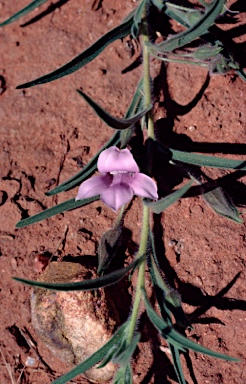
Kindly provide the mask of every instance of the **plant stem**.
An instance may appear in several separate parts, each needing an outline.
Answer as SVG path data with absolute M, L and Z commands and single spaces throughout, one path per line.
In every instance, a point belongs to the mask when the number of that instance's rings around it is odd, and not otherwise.
M 142 289 L 145 285 L 145 276 L 146 256 L 148 244 L 149 234 L 149 215 L 150 217 L 149 209 L 143 204 L 143 211 L 142 228 L 140 244 L 138 252 L 136 257 L 139 258 L 144 255 L 145 256 L 139 267 L 138 272 L 138 278 L 137 282 L 135 298 L 134 299 L 133 308 L 129 322 L 127 343 L 130 343 L 134 335 L 138 318 L 139 312 L 142 296 Z M 152 104 L 151 89 L 150 64 L 150 59 L 148 50 L 145 42 L 149 42 L 147 22 L 146 21 L 147 12 L 146 10 L 147 4 L 144 9 L 143 16 L 143 67 L 144 71 L 143 80 L 143 86 L 145 106 L 147 107 Z M 155 140 L 153 115 L 152 110 L 147 113 L 147 121 L 148 137 Z
M 128 329 L 128 336 L 127 340 L 129 344 L 130 343 L 134 335 L 135 330 L 142 296 L 142 288 L 144 288 L 145 278 L 145 272 L 146 258 L 144 258 L 139 267 L 138 272 L 138 279 L 136 288 L 136 292 L 134 300 L 133 309 L 132 311 Z M 149 209 L 143 205 L 143 217 L 142 230 L 140 244 L 138 252 L 136 258 L 139 258 L 145 254 L 147 250 L 149 233 Z

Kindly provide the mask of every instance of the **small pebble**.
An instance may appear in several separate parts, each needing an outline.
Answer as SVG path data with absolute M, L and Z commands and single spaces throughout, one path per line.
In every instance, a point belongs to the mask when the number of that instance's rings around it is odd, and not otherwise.
M 25 365 L 28 367 L 33 367 L 35 365 L 36 361 L 36 359 L 29 356 L 28 356 L 26 360 Z
M 188 127 L 188 130 L 191 132 L 195 131 L 197 128 L 195 125 L 192 125 Z

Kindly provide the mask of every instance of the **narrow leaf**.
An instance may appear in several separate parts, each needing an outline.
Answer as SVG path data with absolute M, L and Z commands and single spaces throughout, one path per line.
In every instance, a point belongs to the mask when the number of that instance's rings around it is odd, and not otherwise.
M 126 367 L 122 367 L 118 370 L 114 379 L 114 384 L 133 384 L 132 373 L 131 367 L 129 363 Z
M 99 196 L 95 196 L 90 198 L 75 201 L 75 199 L 71 199 L 57 205 L 53 207 L 47 209 L 39 213 L 28 218 L 24 219 L 20 221 L 16 224 L 16 228 L 22 228 L 29 225 L 36 223 L 43 220 L 72 209 L 84 206 L 93 202 L 99 199 Z
M 194 52 L 194 54 L 193 54 L 195 59 L 203 60 L 207 60 L 219 54 L 220 54 L 223 49 L 224 48 L 220 45 L 218 45 L 212 46 L 207 44 L 197 48 Z
M 162 318 L 166 321 L 168 325 L 172 326 L 172 319 L 170 310 L 167 308 L 166 303 L 165 297 L 167 292 L 169 291 L 169 288 L 165 283 L 160 273 L 160 269 L 156 254 L 153 234 L 151 230 L 150 229 L 149 233 L 151 252 L 147 259 L 148 265 L 150 272 L 151 280 L 154 287 L 154 290 L 160 310 Z M 158 271 L 155 270 L 157 269 Z
M 68 382 L 70 380 L 83 373 L 95 365 L 104 358 L 104 357 L 112 347 L 120 341 L 125 331 L 125 329 L 127 325 L 127 323 L 125 323 L 117 330 L 113 336 L 106 344 L 93 354 L 87 359 L 65 374 L 59 378 L 55 380 L 52 384 L 64 384 Z
M 183 7 L 176 4 L 171 4 L 169 1 L 166 5 L 166 6 L 164 11 L 166 15 L 172 19 L 176 20 L 179 23 L 187 28 L 189 28 L 201 20 L 202 15 L 203 17 L 204 12 L 195 9 Z
M 243 221 L 239 215 L 238 211 L 232 200 L 220 186 L 215 185 L 212 190 L 204 193 L 203 196 L 204 199 L 213 210 L 220 215 L 228 218 L 238 223 L 243 223 Z M 199 185 L 201 186 L 201 189 L 203 189 L 201 179 L 199 173 L 198 175 L 191 169 L 182 166 L 182 163 L 176 164 L 187 173 L 191 179 L 195 181 Z
M 172 153 L 172 156 L 173 160 L 178 160 L 187 163 L 200 166 L 205 166 L 215 168 L 229 169 L 233 169 L 246 170 L 246 161 L 229 159 L 225 158 L 221 158 L 214 156 L 206 156 L 198 154 L 179 151 L 178 150 L 170 149 Z
M 230 159 L 213 156 L 204 155 L 193 153 L 176 150 L 165 146 L 159 142 L 156 142 L 157 146 L 157 150 L 163 153 L 162 154 L 166 156 L 167 160 L 175 160 L 190 164 L 209 167 L 214 168 L 231 169 L 246 170 L 246 161 Z
M 114 226 L 114 227 L 103 234 L 100 240 L 98 248 L 98 268 L 97 272 L 100 276 L 100 274 L 105 272 L 108 268 L 113 259 L 119 254 L 123 243 L 122 232 L 122 222 L 118 223 Z
M 217 187 L 211 191 L 204 193 L 203 197 L 204 197 L 205 200 L 214 211 L 220 215 L 228 218 L 236 222 L 241 224 L 244 222 L 240 216 L 238 211 L 236 207 L 233 203 L 230 197 L 225 193 L 221 187 Z
M 161 11 L 165 6 L 166 0 L 151 0 L 152 3 Z
M 216 352 L 202 346 L 190 340 L 175 330 L 171 327 L 162 319 L 156 313 L 151 305 L 148 300 L 147 295 L 145 291 L 143 291 L 145 304 L 148 316 L 154 325 L 161 333 L 164 338 L 172 345 L 180 350 L 190 349 L 196 352 L 202 353 L 209 356 L 226 360 L 235 361 L 239 361 L 238 359 L 222 354 Z
M 143 88 L 143 78 L 141 78 L 134 95 L 131 103 L 125 115 L 125 118 L 128 118 L 132 116 L 142 109 L 144 105 Z M 134 125 L 120 132 L 120 138 L 121 148 L 124 148 L 128 143 L 132 137 L 134 133 L 136 128 L 136 124 L 134 124 Z
M 101 107 L 97 104 L 88 96 L 80 90 L 77 90 L 77 91 L 93 109 L 100 118 L 109 126 L 115 129 L 119 130 L 123 130 L 130 127 L 131 126 L 143 117 L 146 113 L 150 111 L 152 107 L 151 105 L 139 113 L 127 119 L 123 119 L 117 118 L 111 115 L 107 112 Z
M 120 141 L 120 134 L 117 130 L 113 135 L 108 141 L 98 152 L 89 162 L 86 166 L 75 175 L 73 176 L 68 180 L 64 182 L 57 187 L 50 191 L 46 193 L 47 196 L 51 196 L 70 189 L 76 186 L 89 177 L 94 173 L 97 168 L 97 164 L 98 158 L 101 152 L 111 146 L 117 145 Z
M 120 131 L 115 132 L 109 140 L 102 148 L 90 161 L 82 170 L 68 180 L 61 184 L 57 187 L 47 193 L 48 196 L 54 195 L 66 190 L 70 189 L 74 187 L 89 177 L 94 173 L 97 168 L 97 164 L 98 158 L 101 152 L 111 146 L 121 144 L 121 146 L 126 143 L 127 143 L 130 138 L 130 134 L 126 135 L 129 128 L 119 132 Z M 140 95 L 143 97 L 141 92 L 142 88 L 143 80 L 141 80 L 137 88 L 132 101 L 126 113 L 125 117 L 127 118 L 131 116 L 136 112 L 135 107 L 136 109 L 139 102 Z
M 245 81 L 246 81 L 246 74 L 244 70 L 240 68 L 241 69 L 239 69 L 236 71 L 239 76 Z
M 155 213 L 158 214 L 162 212 L 182 197 L 188 190 L 191 186 L 192 185 L 192 181 L 191 181 L 186 184 L 186 185 L 167 196 L 155 202 L 150 202 L 144 199 L 143 201 L 145 205 Z
M 131 35 L 132 35 L 134 39 L 138 39 L 137 38 L 140 32 L 140 26 L 142 19 L 144 8 L 146 5 L 146 0 L 142 0 L 136 10 L 136 11 L 134 15 L 133 22 L 131 30 Z
M 6 20 L 4 22 L 0 23 L 0 27 L 2 27 L 11 23 L 15 21 L 29 13 L 36 8 L 47 1 L 48 0 L 34 0 L 34 1 L 30 3 L 30 4 L 23 8 L 19 11 Z
M 142 104 L 141 104 L 143 100 L 143 78 L 141 78 L 138 84 L 135 92 L 131 102 L 125 115 L 125 119 L 126 118 L 132 117 L 135 114 Z
M 118 364 L 122 367 L 126 367 L 130 361 L 131 358 L 134 352 L 141 337 L 141 334 L 138 332 L 133 338 L 130 344 L 122 351 L 118 354 L 116 353 L 113 358 L 112 361 L 114 363 Z
M 224 4 L 224 0 L 214 0 L 210 7 L 207 7 L 207 10 L 197 23 L 196 23 L 183 32 L 177 34 L 173 37 L 155 45 L 150 43 L 146 45 L 150 46 L 150 51 L 157 52 L 169 52 L 182 47 L 187 44 L 194 40 L 206 32 L 208 29 L 214 22 L 217 17 L 220 13 Z
M 100 369 L 106 366 L 112 359 L 118 348 L 118 344 L 115 344 L 107 353 L 105 357 L 104 355 L 104 358 L 100 364 L 100 365 L 97 366 L 98 369 Z
M 178 341 L 174 340 L 171 336 L 171 333 L 173 330 L 172 326 L 159 316 L 154 310 L 147 297 L 146 291 L 143 288 L 142 290 L 144 297 L 145 307 L 148 315 L 151 321 L 155 327 L 156 327 L 167 342 L 171 344 L 180 350 L 184 352 L 186 351 L 185 347 Z
M 93 44 L 91 46 L 65 65 L 50 73 L 27 83 L 22 84 L 16 87 L 18 89 L 24 88 L 28 88 L 38 84 L 42 84 L 53 81 L 62 77 L 70 74 L 78 70 L 90 62 L 102 52 L 107 46 L 113 42 L 118 39 L 122 39 L 130 33 L 131 27 L 133 20 L 133 16 L 128 20 L 121 24 L 104 35 L 100 38 Z
M 163 311 L 167 312 L 168 309 L 173 314 L 178 325 L 182 326 L 183 328 L 192 327 L 184 312 L 182 308 L 180 296 L 177 291 L 167 285 L 162 277 L 157 265 L 156 264 L 155 257 L 151 256 L 149 265 L 151 274 L 151 278 L 154 286 L 159 288 L 163 293 L 163 297 L 158 296 L 158 290 L 155 289 L 159 306 L 160 306 L 162 317 L 168 322 L 170 322 L 170 317 L 168 313 L 164 314 L 166 316 L 163 316 Z
M 178 378 L 179 384 L 186 384 L 186 381 L 183 374 L 179 351 L 177 348 L 170 344 L 169 346 L 172 358 L 173 363 L 177 377 Z
M 108 286 L 114 284 L 119 281 L 133 268 L 143 259 L 139 258 L 131 263 L 126 267 L 119 269 L 118 270 L 98 278 L 76 282 L 56 284 L 57 283 L 51 283 L 36 281 L 28 280 L 20 278 L 13 278 L 15 280 L 28 285 L 46 289 L 60 291 L 73 291 L 88 290 L 92 290 Z

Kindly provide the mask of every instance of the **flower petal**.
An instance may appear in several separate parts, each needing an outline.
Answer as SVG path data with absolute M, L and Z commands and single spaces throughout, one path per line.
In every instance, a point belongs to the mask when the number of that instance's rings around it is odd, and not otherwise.
M 101 152 L 99 156 L 97 165 L 100 173 L 117 172 L 139 172 L 139 169 L 130 151 L 127 149 L 120 150 L 115 146 L 113 146 Z
M 76 196 L 75 200 L 80 200 L 98 195 L 100 195 L 103 190 L 107 189 L 110 185 L 113 177 L 109 174 L 101 176 L 96 176 L 92 177 L 85 181 L 80 185 L 77 196 Z
M 132 188 L 127 185 L 123 184 L 115 185 L 108 188 L 101 193 L 101 199 L 107 206 L 111 208 L 115 211 L 122 206 L 130 201 L 133 197 L 133 192 Z
M 148 176 L 142 173 L 136 173 L 132 179 L 130 180 L 129 185 L 133 190 L 135 195 L 142 197 L 154 199 L 158 199 L 157 188 L 157 186 L 155 182 Z

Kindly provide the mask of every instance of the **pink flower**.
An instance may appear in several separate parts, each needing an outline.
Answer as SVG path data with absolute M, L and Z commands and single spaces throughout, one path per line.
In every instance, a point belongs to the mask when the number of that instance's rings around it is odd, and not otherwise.
M 154 199 L 158 199 L 156 183 L 151 178 L 144 174 L 139 172 L 138 166 L 129 150 L 125 149 L 121 150 L 114 146 L 113 146 L 101 152 L 99 156 L 97 166 L 101 175 L 93 177 L 83 182 L 80 186 L 76 200 L 79 200 L 99 195 L 102 201 L 109 207 L 115 211 L 122 206 L 130 201 L 134 195 L 147 198 Z

